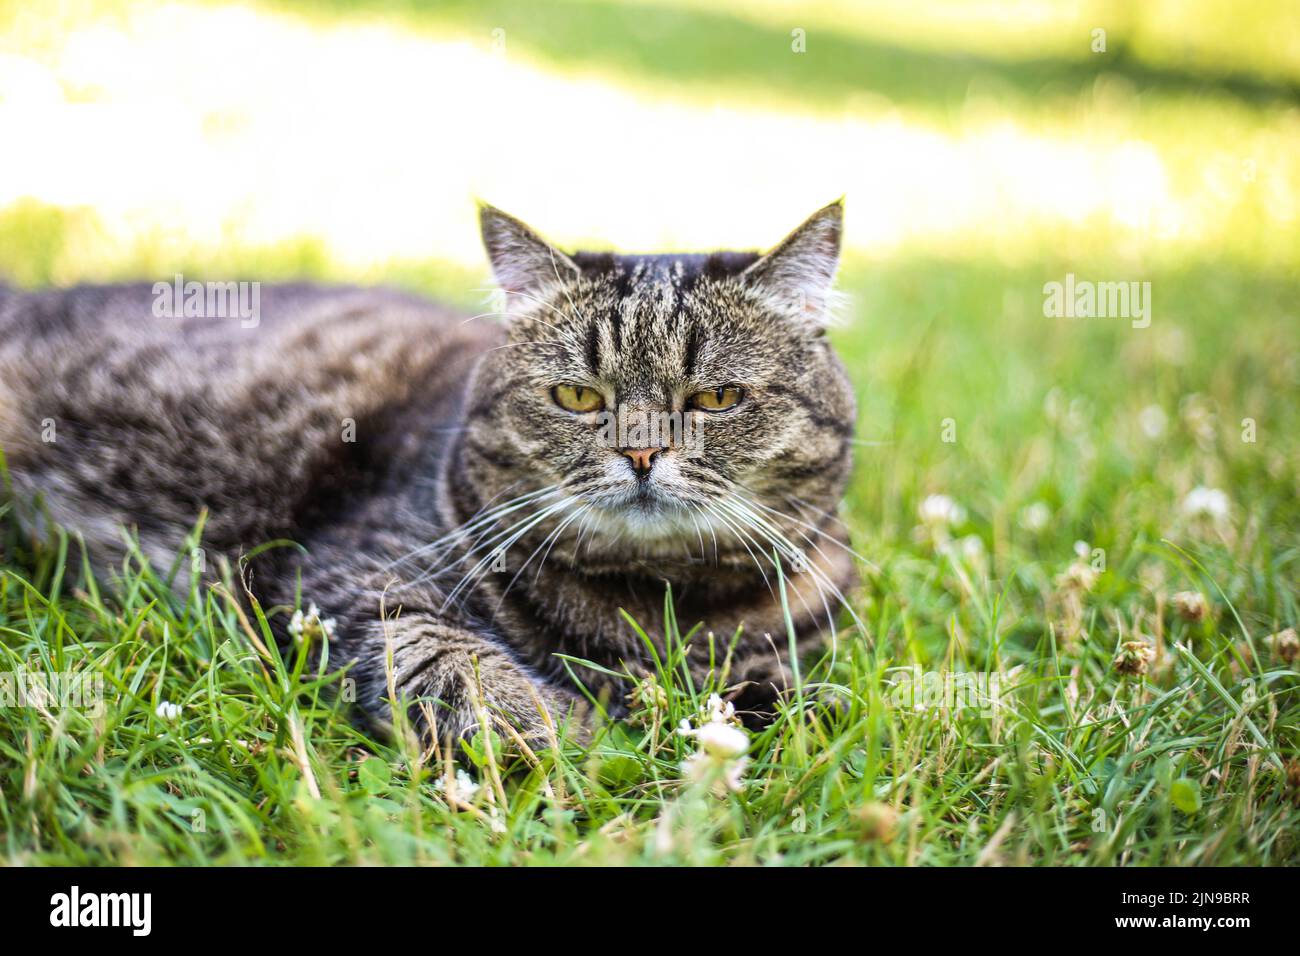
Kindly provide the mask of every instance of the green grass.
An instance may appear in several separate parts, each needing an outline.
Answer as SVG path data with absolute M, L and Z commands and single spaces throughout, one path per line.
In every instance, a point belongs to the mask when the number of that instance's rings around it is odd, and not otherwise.
M 1238 190 L 1183 243 L 1117 233 L 1112 224 L 989 222 L 986 234 L 942 248 L 902 248 L 885 258 L 848 260 L 841 279 L 852 300 L 834 337 L 859 394 L 857 465 L 843 515 L 870 566 L 851 600 L 867 636 L 843 636 L 833 658 L 803 660 L 801 686 L 775 724 L 752 737 L 740 792 L 723 791 L 682 768 L 696 742 L 673 732 L 713 690 L 687 681 L 681 655 L 709 655 L 708 622 L 682 621 L 658 675 L 663 707 L 603 728 L 587 750 L 570 744 L 500 765 L 479 749 L 465 768 L 478 789 L 448 793 L 449 764 L 401 737 L 377 740 L 356 729 L 336 693 L 341 676 L 277 654 L 260 618 L 242 619 L 223 592 L 192 584 L 183 601 L 166 584 L 167 571 L 128 561 L 111 580 L 91 580 L 67 537 L 31 538 L 0 494 L 0 669 L 103 674 L 106 706 L 99 716 L 75 709 L 0 706 L 0 862 L 70 864 L 530 863 L 1251 865 L 1300 863 L 1300 794 L 1281 769 L 1300 761 L 1300 674 L 1264 638 L 1300 622 L 1300 362 L 1295 349 L 1297 218 L 1278 215 L 1297 195 L 1294 29 L 1265 30 L 1266 15 L 1222 27 L 1221 14 L 1165 19 L 1096 3 L 1045 30 L 918 26 L 904 12 L 884 26 L 813 4 L 807 59 L 787 56 L 790 23 L 770 2 L 735 17 L 707 1 L 628 6 L 583 0 L 541 19 L 529 3 L 495 0 L 492 4 L 371 2 L 359 10 L 413 30 L 476 40 L 503 25 L 513 51 L 538 62 L 681 98 L 832 112 L 869 90 L 906 121 L 957 129 L 971 103 L 1055 136 L 1149 143 L 1178 187 L 1206 189 L 1202 159 L 1227 145 L 1258 164 L 1258 185 Z M 0 209 L 0 272 L 27 286 L 184 273 L 391 283 L 473 307 L 482 277 L 435 260 L 344 269 L 315 238 L 264 247 L 108 243 L 97 210 L 21 201 Z M 1045 319 L 1042 286 L 1071 272 L 1082 279 L 1151 281 L 1152 326 L 1136 330 L 1124 319 Z M 992 673 L 1015 686 L 992 712 L 903 707 L 893 684 L 913 666 L 925 673 Z M 1198 485 L 1224 490 L 1231 508 L 1222 522 L 1185 515 L 1182 502 Z M 917 509 L 930 494 L 949 495 L 964 511 L 954 527 L 923 527 Z M 1124 642 L 1145 640 L 1156 652 L 1145 675 L 1122 676 L 1112 663 Z M 1077 26 L 1108 26 L 1113 54 L 1103 62 L 1078 50 Z M 334 24 L 354 15 L 328 0 L 267 4 Z M 1212 613 L 1192 622 L 1172 610 L 1173 594 L 1200 592 Z M 1070 572 L 1081 540 L 1097 573 Z M 155 714 L 163 700 L 183 706 L 174 722 Z M 848 229 L 871 215 L 849 201 Z M 0 2 L 0 24 L 25 9 Z
M 606 727 L 592 746 L 469 768 L 482 787 L 464 806 L 447 802 L 444 764 L 402 742 L 372 739 L 354 728 L 333 691 L 338 678 L 307 671 L 304 658 L 280 659 L 259 620 L 243 622 L 222 593 L 193 586 L 183 602 L 136 560 L 112 584 L 87 580 L 64 539 L 29 541 L 7 513 L 0 587 L 0 668 L 105 674 L 105 714 L 13 707 L 0 710 L 0 819 L 5 860 L 47 863 L 816 863 L 1277 864 L 1297 861 L 1300 812 L 1277 767 L 1300 750 L 1300 674 L 1273 655 L 1262 638 L 1297 620 L 1294 367 L 1270 355 L 1270 330 L 1281 328 L 1295 289 L 1255 277 L 1187 272 L 1155 277 L 1156 317 L 1148 330 L 1113 320 L 1042 319 L 1039 276 L 932 262 L 848 275 L 859 323 L 837 336 L 862 398 L 860 460 L 847 511 L 858 549 L 877 566 L 854 599 L 871 639 L 843 639 L 834 661 L 804 661 L 804 710 L 792 704 L 770 729 L 753 737 L 743 791 L 719 796 L 681 770 L 693 742 L 671 731 L 708 692 L 687 682 L 679 656 L 710 653 L 702 630 L 677 638 L 658 678 L 668 700 L 661 713 Z M 1018 672 L 1018 685 L 991 714 L 900 708 L 887 682 L 912 664 L 926 671 Z M 1219 525 L 1181 515 L 1183 494 L 1198 483 L 1228 490 L 1231 518 Z M 938 491 L 964 505 L 965 521 L 946 532 L 917 534 L 917 502 Z M 1060 583 L 1079 538 L 1105 551 L 1105 572 L 1083 593 Z M 1124 678 L 1111 665 L 1121 642 L 1141 637 L 1160 649 L 1145 678 Z M 1201 591 L 1215 612 L 1191 624 L 1169 610 L 1171 593 Z M 1162 404 L 1169 420 L 1165 437 L 1153 442 L 1134 423 L 1140 408 Z M 1049 507 L 1047 526 L 1027 532 L 1017 518 L 1035 500 Z M 1239 418 L 1257 418 L 1258 442 L 1241 442 Z M 154 715 L 162 699 L 183 705 L 175 723 Z M 1257 320 L 1242 324 L 1228 305 L 1249 301 Z M 1175 326 L 1184 330 L 1179 362 L 1168 353 Z M 941 421 L 955 418 L 957 442 L 942 442 Z

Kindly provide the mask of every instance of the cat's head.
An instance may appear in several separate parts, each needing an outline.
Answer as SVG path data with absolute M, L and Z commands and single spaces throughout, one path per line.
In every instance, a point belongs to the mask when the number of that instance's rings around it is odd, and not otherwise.
M 826 337 L 841 239 L 842 206 L 838 201 L 819 210 L 769 252 L 663 255 L 565 254 L 519 221 L 490 206 L 480 209 L 483 237 L 501 293 L 498 306 L 508 323 L 507 342 L 484 358 L 475 380 L 465 455 L 484 506 L 533 492 L 557 508 L 538 526 L 550 529 L 571 518 L 570 536 L 583 529 L 585 549 L 594 555 L 660 557 L 691 551 L 736 555 L 746 545 L 772 553 L 756 522 L 769 522 L 794 541 L 793 515 L 804 521 L 836 508 L 847 477 L 855 410 L 852 388 Z

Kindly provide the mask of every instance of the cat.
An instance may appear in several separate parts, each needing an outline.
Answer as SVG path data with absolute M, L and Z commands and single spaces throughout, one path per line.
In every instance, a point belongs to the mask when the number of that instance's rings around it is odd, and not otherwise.
M 261 288 L 259 321 L 156 315 L 157 289 L 142 283 L 26 292 L 0 287 L 0 438 L 17 500 L 42 502 L 38 513 L 78 534 L 99 563 L 122 559 L 125 527 L 156 567 L 168 568 L 204 510 L 203 548 L 235 561 L 266 541 L 290 538 L 302 547 L 265 549 L 246 569 L 249 591 L 271 614 L 281 641 L 304 620 L 288 616 L 298 597 L 319 607 L 307 630 L 328 633 L 331 661 L 348 663 L 360 713 L 384 729 L 400 711 L 425 735 L 450 739 L 476 730 L 485 711 L 534 741 L 550 740 L 565 721 L 578 736 L 593 718 L 577 680 L 616 717 L 625 711 L 626 682 L 607 673 L 645 675 L 652 657 L 628 616 L 662 648 L 667 587 L 682 631 L 702 622 L 715 642 L 712 655 L 702 631 L 688 660 L 699 676 L 728 658 L 729 696 L 749 719 L 763 719 L 790 684 L 790 646 L 775 565 L 781 563 L 799 654 L 813 648 L 833 624 L 856 574 L 845 531 L 835 515 L 851 471 L 854 390 L 827 337 L 844 212 L 839 202 L 821 208 L 771 251 L 678 255 L 565 254 L 518 220 L 486 204 L 480 207 L 481 234 L 500 292 L 497 314 L 472 318 L 415 296 L 388 290 L 284 284 Z

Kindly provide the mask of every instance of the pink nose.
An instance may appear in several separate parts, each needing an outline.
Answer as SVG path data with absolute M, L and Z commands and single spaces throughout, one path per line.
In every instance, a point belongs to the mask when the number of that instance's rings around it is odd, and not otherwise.
M 626 448 L 620 449 L 620 453 L 628 458 L 635 472 L 639 478 L 647 478 L 652 470 L 654 460 L 661 450 L 660 448 L 648 448 Z

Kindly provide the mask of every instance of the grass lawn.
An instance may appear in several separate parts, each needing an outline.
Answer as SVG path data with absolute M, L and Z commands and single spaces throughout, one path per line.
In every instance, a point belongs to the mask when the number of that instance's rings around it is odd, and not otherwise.
M 459 767 L 404 738 L 376 739 L 354 727 L 336 693 L 340 676 L 278 653 L 261 618 L 241 616 L 223 590 L 198 584 L 184 558 L 171 570 L 128 562 L 111 581 L 90 579 L 67 536 L 32 539 L 0 491 L 0 669 L 103 675 L 103 710 L 0 705 L 0 862 L 19 864 L 834 864 L 1269 865 L 1300 863 L 1300 665 L 1281 632 L 1300 624 L 1300 356 L 1296 351 L 1295 225 L 1279 226 L 1258 197 L 1231 207 L 1219 241 L 1132 253 L 1109 227 L 1075 223 L 1059 235 L 1026 227 L 1009 247 L 1002 223 L 961 245 L 847 256 L 840 281 L 850 300 L 834 338 L 859 392 L 857 471 L 842 515 L 864 560 L 862 581 L 833 652 L 802 662 L 799 685 L 774 725 L 751 736 L 744 761 L 690 761 L 699 744 L 675 728 L 696 718 L 717 686 L 691 686 L 681 657 L 709 653 L 708 622 L 680 621 L 654 687 L 642 687 L 633 719 L 604 725 L 593 742 L 501 761 L 490 737 Z M 24 202 L 0 210 L 0 271 L 31 286 L 80 278 L 170 275 L 174 264 L 157 247 L 95 248 L 86 212 Z M 1213 124 L 1295 146 L 1294 108 L 1276 104 L 1294 79 L 1190 104 L 1174 66 L 1152 53 L 1149 94 L 1131 108 L 1177 180 L 1195 179 L 1193 143 L 1213 140 Z M 1045 318 L 1043 284 L 1077 278 L 1151 282 L 1151 325 L 1137 329 L 1128 318 Z M 357 278 L 309 243 L 189 252 L 195 268 L 336 279 Z M 364 275 L 469 303 L 462 266 L 433 261 L 383 264 Z M 539 42 L 544 58 L 582 47 L 581 9 Z M 823 100 L 842 96 L 855 80 L 844 62 L 809 80 Z M 944 115 L 964 65 L 949 64 L 924 116 Z M 997 692 L 993 700 L 943 696 L 944 683 L 964 674 Z M 1051 110 L 1023 89 L 1011 108 L 1039 120 Z M 735 83 L 751 83 L 752 52 L 740 44 Z M 165 583 L 171 573 L 194 579 L 184 602 Z M 416 27 L 448 26 L 432 14 L 410 13 Z M 343 17 L 324 2 L 306 5 L 312 17 Z M 669 78 L 686 85 L 710 82 L 682 68 Z M 451 22 L 479 17 L 463 4 L 442 16 Z M 1279 175 L 1299 190 L 1294 153 Z M 787 94 L 798 95 L 799 76 L 780 74 Z M 1066 83 L 1084 67 L 1065 65 L 1053 82 Z M 378 5 L 399 20 L 407 4 Z M 1037 72 L 1015 77 L 1036 90 Z
M 137 562 L 112 589 L 67 563 L 67 540 L 29 542 L 6 515 L 0 635 L 7 668 L 104 674 L 106 711 L 0 709 L 0 815 L 9 862 L 528 863 L 1077 863 L 1255 864 L 1295 862 L 1300 812 L 1278 766 L 1298 755 L 1300 675 L 1263 638 L 1296 620 L 1297 513 L 1293 449 L 1296 410 L 1283 369 L 1268 360 L 1269 338 L 1290 305 L 1287 289 L 1240 276 L 1207 286 L 1176 274 L 1160 280 L 1169 311 L 1197 330 L 1174 346 L 1157 323 L 1142 331 L 1112 320 L 1043 320 L 1028 277 L 924 264 L 873 278 L 858 303 L 877 318 L 839 336 L 863 400 L 858 473 L 846 514 L 860 552 L 876 566 L 853 601 L 871 639 L 843 638 L 833 661 L 805 662 L 803 697 L 839 705 L 794 706 L 752 743 L 741 792 L 716 796 L 709 779 L 682 772 L 693 742 L 672 730 L 700 708 L 709 689 L 687 684 L 678 655 L 708 653 L 702 632 L 681 635 L 660 676 L 661 707 L 607 728 L 589 750 L 570 748 L 500 768 L 484 760 L 447 795 L 448 768 L 431 755 L 358 733 L 329 689 L 334 680 L 277 655 L 259 622 L 244 622 L 220 593 L 195 587 L 184 604 Z M 901 695 L 898 675 L 914 665 L 922 672 L 996 672 L 1005 686 L 994 707 L 941 708 L 923 694 Z M 1199 483 L 1225 488 L 1231 500 L 1226 518 L 1184 513 L 1185 496 Z M 1113 663 L 1122 643 L 1148 641 L 1156 654 L 1144 675 L 1121 675 Z M 954 525 L 918 519 L 918 504 L 930 493 L 949 495 L 962 511 Z M 1175 591 L 1202 594 L 1210 613 L 1192 622 L 1172 608 Z M 1027 285 L 1025 309 L 1005 308 L 1002 290 Z M 1259 321 L 1242 325 L 1227 305 L 1250 300 Z M 1243 417 L 1258 420 L 1257 442 L 1241 441 Z M 996 324 L 1010 351 L 991 342 L 981 316 Z M 162 700 L 182 705 L 174 721 L 155 714 Z M 956 442 L 942 442 L 942 419 L 955 419 Z M 1088 542 L 1082 573 L 1074 545 Z

